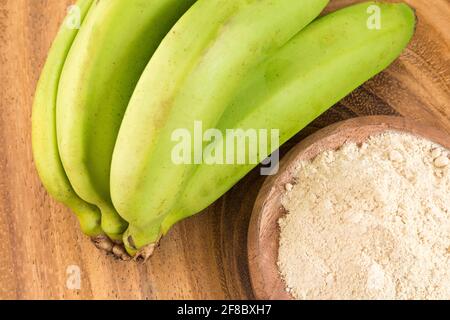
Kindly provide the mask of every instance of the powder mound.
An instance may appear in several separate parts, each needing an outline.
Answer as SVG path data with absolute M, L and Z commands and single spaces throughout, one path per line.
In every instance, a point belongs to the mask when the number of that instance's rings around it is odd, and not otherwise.
M 348 142 L 338 150 L 323 152 L 311 161 L 298 163 L 295 181 L 282 198 L 282 203 L 288 213 L 279 221 L 280 239 L 278 266 L 286 285 L 286 289 L 295 299 L 450 299 L 450 176 L 449 151 L 425 139 L 403 133 L 390 131 L 370 138 L 360 146 Z

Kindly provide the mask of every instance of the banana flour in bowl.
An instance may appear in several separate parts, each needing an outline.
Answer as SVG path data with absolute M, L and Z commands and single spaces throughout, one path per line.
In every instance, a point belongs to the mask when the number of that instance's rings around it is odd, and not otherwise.
M 286 286 L 286 290 L 296 299 L 450 299 L 450 170 L 449 151 L 434 143 L 414 135 L 392 131 L 388 131 L 371 137 L 364 144 L 347 143 L 337 150 L 322 152 L 311 161 L 300 161 L 296 170 L 295 183 L 286 185 L 286 191 L 281 201 L 287 212 L 279 221 L 280 231 L 280 241 L 278 255 L 278 267 Z

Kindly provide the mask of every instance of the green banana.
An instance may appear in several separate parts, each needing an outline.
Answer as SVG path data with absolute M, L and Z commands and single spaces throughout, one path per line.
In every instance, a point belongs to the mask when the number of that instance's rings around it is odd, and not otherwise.
M 415 13 L 407 4 L 391 4 L 376 2 L 368 2 L 344 8 L 319 19 L 308 26 L 278 52 L 262 64 L 241 89 L 222 117 L 217 128 L 223 132 L 227 129 L 279 129 L 279 138 L 281 145 L 330 107 L 366 81 L 390 65 L 400 54 L 410 41 L 415 31 Z M 199 165 L 186 187 L 176 206 L 163 223 L 163 231 L 166 232 L 176 222 L 202 210 L 221 196 L 252 169 L 256 165 Z M 380 29 L 369 28 L 371 16 L 379 8 Z M 277 146 L 270 146 L 270 152 L 276 151 Z
M 63 165 L 70 181 L 76 192 L 85 200 L 100 208 L 102 229 L 112 240 L 120 240 L 127 224 L 116 211 L 111 201 L 109 184 L 111 158 L 118 130 L 129 99 L 141 74 L 160 42 L 176 21 L 192 4 L 195 0 L 160 0 L 156 1 L 142 0 L 109 0 L 95 2 L 90 14 L 83 25 L 69 53 L 61 76 L 57 101 L 57 134 L 59 149 Z
M 67 55 L 78 32 L 78 29 L 69 27 L 66 19 L 55 38 L 38 82 L 34 99 L 32 117 L 32 146 L 35 165 L 43 185 L 53 198 L 71 208 L 78 218 L 81 229 L 88 236 L 95 237 L 103 234 L 100 225 L 100 212 L 96 207 L 87 203 L 78 196 L 73 189 L 67 177 L 62 165 L 58 150 L 56 132 L 56 102 L 59 79 Z M 76 7 L 79 8 L 80 22 L 82 23 L 94 0 L 79 0 Z
M 172 132 L 179 128 L 190 128 L 195 120 L 201 120 L 206 128 L 214 126 L 231 100 L 241 81 L 261 62 L 282 46 L 317 16 L 327 4 L 329 0 L 199 0 L 180 20 L 163 41 L 144 72 L 135 89 L 121 126 L 113 155 L 111 171 L 111 194 L 115 207 L 130 224 L 123 238 L 127 249 L 132 255 L 138 249 L 157 241 L 161 233 L 161 223 L 174 205 L 177 196 L 182 190 L 194 165 L 176 165 L 171 161 Z

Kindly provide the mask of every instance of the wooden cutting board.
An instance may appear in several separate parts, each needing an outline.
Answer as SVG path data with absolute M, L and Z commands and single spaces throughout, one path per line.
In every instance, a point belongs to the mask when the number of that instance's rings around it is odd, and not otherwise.
M 249 219 L 256 196 L 264 178 L 255 170 L 229 192 L 203 213 L 179 224 L 163 239 L 160 247 L 150 262 L 144 265 L 116 261 L 100 253 L 77 229 L 77 223 L 68 210 L 50 198 L 41 185 L 35 171 L 31 153 L 30 132 L 31 107 L 35 86 L 49 47 L 71 0 L 1 0 L 0 5 L 0 86 L 0 139 L 2 147 L 0 153 L 0 268 L 0 298 L 43 299 L 78 298 L 93 299 L 165 299 L 189 298 L 194 299 L 240 299 L 253 298 L 248 272 L 246 244 Z M 396 114 L 438 127 L 450 133 L 450 0 L 407 0 L 417 11 L 419 22 L 415 38 L 407 50 L 390 68 L 361 87 L 304 130 L 281 149 L 283 153 L 304 137 L 320 128 L 340 120 L 363 115 L 384 114 Z M 327 11 L 361 1 L 353 0 L 333 0 Z M 77 271 L 81 276 L 80 289 L 73 289 Z

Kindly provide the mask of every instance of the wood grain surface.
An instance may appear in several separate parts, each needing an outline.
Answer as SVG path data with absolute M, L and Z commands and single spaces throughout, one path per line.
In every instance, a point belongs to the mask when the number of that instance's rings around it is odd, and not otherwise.
M 179 224 L 163 239 L 161 245 L 150 262 L 144 265 L 116 261 L 100 253 L 77 229 L 77 222 L 67 209 L 50 198 L 39 182 L 32 159 L 30 130 L 31 108 L 35 86 L 49 48 L 71 0 L 0 0 L 0 137 L 1 141 L 0 162 L 0 293 L 1 299 L 182 299 L 254 299 L 249 280 L 246 244 L 249 219 L 256 196 L 264 180 L 256 169 L 213 205 L 202 213 Z M 416 9 L 419 22 L 414 40 L 402 56 L 390 68 L 361 87 L 304 130 L 282 148 L 282 154 L 303 138 L 320 128 L 337 121 L 362 115 L 384 114 L 404 116 L 442 129 L 450 133 L 450 0 L 407 0 Z M 73 265 L 81 270 L 81 288 L 75 291 L 66 285 Z M 333 0 L 328 10 L 361 1 Z

